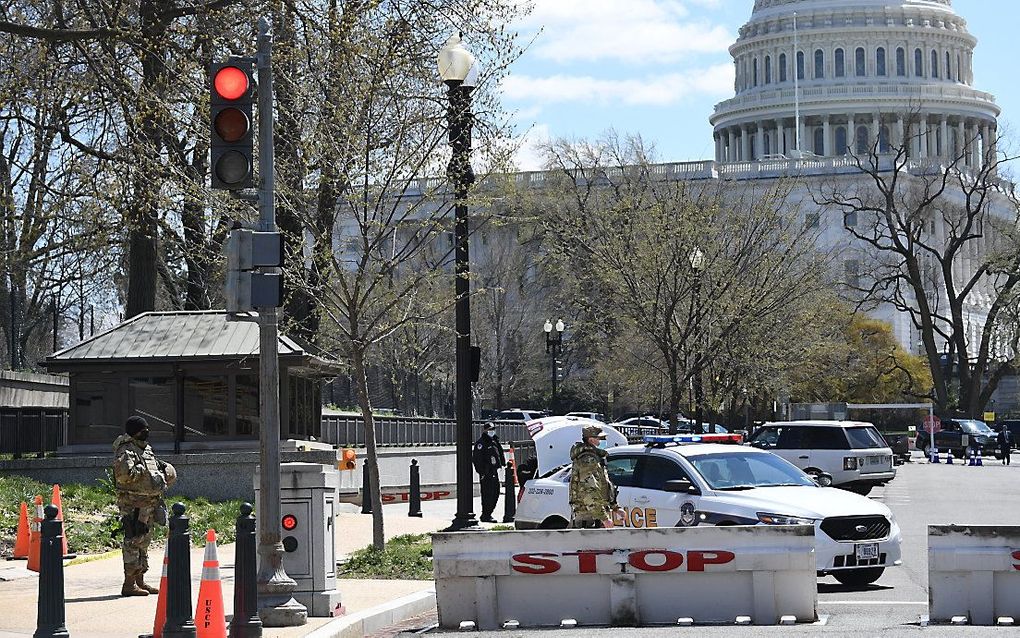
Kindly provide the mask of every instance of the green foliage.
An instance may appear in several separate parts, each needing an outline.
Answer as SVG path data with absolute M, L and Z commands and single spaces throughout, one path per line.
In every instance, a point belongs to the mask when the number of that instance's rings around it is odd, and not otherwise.
M 99 553 L 119 548 L 121 540 L 119 516 L 111 477 L 108 472 L 106 477 L 99 479 L 93 484 L 69 484 L 61 486 L 61 491 L 66 533 L 70 550 L 80 554 Z M 20 476 L 0 476 L 0 553 L 10 553 L 15 538 L 21 501 L 28 503 L 31 517 L 35 494 L 42 496 L 45 504 L 50 501 L 53 486 Z M 167 505 L 179 501 L 185 504 L 192 532 L 192 544 L 200 546 L 205 545 L 205 529 L 216 528 L 219 544 L 234 542 L 235 535 L 234 520 L 238 514 L 241 501 L 209 502 L 206 498 L 191 499 L 172 496 Z M 167 528 L 156 526 L 153 536 L 154 540 L 166 539 Z
M 409 534 L 395 537 L 388 541 L 384 549 L 380 551 L 369 546 L 355 552 L 337 575 L 342 578 L 408 579 L 428 580 L 433 578 L 432 559 L 432 548 L 430 538 L 427 534 Z

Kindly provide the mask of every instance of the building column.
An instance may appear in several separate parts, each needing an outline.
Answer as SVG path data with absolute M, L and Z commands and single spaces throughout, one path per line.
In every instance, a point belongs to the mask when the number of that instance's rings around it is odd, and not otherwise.
M 740 126 L 741 146 L 741 154 L 740 161 L 749 161 L 751 158 L 751 154 L 749 129 L 744 126 Z
M 827 157 L 832 155 L 832 146 L 833 144 L 831 136 L 831 128 L 830 117 L 827 115 L 823 117 L 823 144 L 822 155 Z
M 721 135 L 718 131 L 713 134 L 715 145 L 715 160 L 717 163 L 722 161 L 721 152 Z
M 902 115 L 898 115 L 896 120 L 895 131 L 894 129 L 895 140 L 893 141 L 893 145 L 896 150 L 895 152 L 899 152 L 904 146 L 904 121 Z
M 785 129 L 783 120 L 780 119 L 776 120 L 777 126 L 777 136 L 776 153 L 781 154 L 786 154 L 785 135 Z
M 764 140 L 765 132 L 761 122 L 758 121 L 756 135 L 756 159 L 761 159 L 765 154 L 765 144 Z
M 940 144 L 939 153 L 940 157 L 946 158 L 950 157 L 948 134 L 948 122 L 947 118 L 944 114 L 941 118 L 939 132 L 940 138 L 939 142 Z
M 843 149 L 844 154 L 848 153 L 853 154 L 857 153 L 856 139 L 857 141 L 856 128 L 856 122 L 854 114 L 849 114 L 848 117 L 847 143 L 848 149 Z
M 971 126 L 968 135 L 971 142 L 971 162 L 972 167 L 978 170 L 982 167 L 981 154 L 980 133 L 978 123 L 974 122 Z
M 969 157 L 965 154 L 966 144 L 966 133 L 964 120 L 961 118 L 957 123 L 956 127 L 957 131 L 956 140 L 956 144 L 954 150 L 954 160 L 961 165 L 969 165 Z
M 991 132 L 991 126 L 986 122 L 981 126 L 983 157 L 982 167 L 995 162 Z
M 919 152 L 918 157 L 921 159 L 927 158 L 929 155 L 928 139 L 927 120 L 927 116 L 922 115 L 919 119 L 918 128 L 919 126 Z
M 871 131 L 871 137 L 870 141 L 871 148 L 875 149 L 877 155 L 880 151 L 879 139 L 880 137 L 880 114 L 876 112 L 872 114 Z
M 726 162 L 732 162 L 736 161 L 736 142 L 733 128 L 731 127 L 726 129 L 727 139 L 727 145 Z

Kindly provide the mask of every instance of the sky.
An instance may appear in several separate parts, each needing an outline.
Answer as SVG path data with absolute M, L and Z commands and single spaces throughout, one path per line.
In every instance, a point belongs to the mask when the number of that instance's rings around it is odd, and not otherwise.
M 517 25 L 522 41 L 532 43 L 512 68 L 502 87 L 503 105 L 514 114 L 517 131 L 524 141 L 516 157 L 520 171 L 541 169 L 541 156 L 536 146 L 549 139 L 594 139 L 612 128 L 619 134 L 639 134 L 655 147 L 657 161 L 674 162 L 710 159 L 715 154 L 709 118 L 716 103 L 733 96 L 733 66 L 727 49 L 735 40 L 738 29 L 751 15 L 754 0 L 534 0 L 534 11 Z M 1000 130 L 1017 129 L 1010 122 L 1020 122 L 1020 93 L 1013 61 L 1019 50 L 1010 44 L 1020 12 L 1018 0 L 952 0 L 953 9 L 967 20 L 969 32 L 977 38 L 974 88 L 994 94 L 1001 109 Z

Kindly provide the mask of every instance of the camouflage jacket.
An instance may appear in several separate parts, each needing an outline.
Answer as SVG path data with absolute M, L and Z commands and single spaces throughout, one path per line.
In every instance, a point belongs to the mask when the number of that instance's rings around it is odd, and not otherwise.
M 606 451 L 579 441 L 573 445 L 570 451 L 572 466 L 569 487 L 569 502 L 574 510 L 583 510 L 588 513 L 607 515 L 610 509 L 616 508 L 616 487 L 610 482 L 606 467 Z
M 135 439 L 126 433 L 114 440 L 113 447 L 115 456 L 114 465 L 114 479 L 117 491 L 118 504 L 136 507 L 159 504 L 168 485 L 167 464 L 157 460 L 150 445 Z

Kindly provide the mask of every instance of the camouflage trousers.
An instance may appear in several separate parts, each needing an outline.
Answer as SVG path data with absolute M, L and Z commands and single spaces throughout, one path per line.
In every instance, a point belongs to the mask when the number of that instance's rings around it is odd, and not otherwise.
M 588 518 L 580 518 L 574 517 L 572 521 L 571 527 L 575 529 L 590 529 L 592 528 L 599 529 L 604 527 L 603 520 L 599 520 Z
M 572 528 L 602 528 L 605 520 L 610 517 L 611 508 L 606 504 L 601 503 L 593 499 L 580 504 L 576 503 L 572 503 Z
M 152 506 L 133 507 L 120 505 L 119 509 L 123 534 L 122 550 L 125 576 L 133 577 L 144 574 L 149 569 L 147 553 L 152 537 L 152 526 L 156 524 L 156 507 Z

